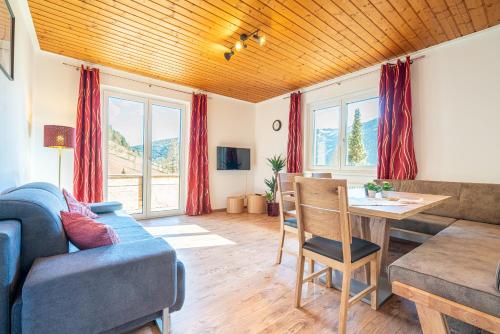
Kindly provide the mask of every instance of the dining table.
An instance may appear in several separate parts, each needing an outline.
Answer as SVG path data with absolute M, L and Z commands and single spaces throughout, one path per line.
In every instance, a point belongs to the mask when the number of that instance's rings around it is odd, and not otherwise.
M 357 188 L 348 190 L 348 201 L 352 232 L 353 236 L 373 242 L 380 247 L 378 272 L 379 276 L 377 306 L 381 305 L 392 296 L 392 292 L 388 274 L 389 259 L 388 255 L 391 227 L 391 220 L 402 220 L 435 207 L 447 200 L 450 196 L 417 193 L 395 192 L 386 192 L 386 198 L 370 198 L 365 195 L 364 189 Z M 368 264 L 365 268 L 361 268 L 352 276 L 350 294 L 354 295 L 366 288 L 370 281 Z M 333 286 L 340 290 L 342 283 L 342 273 L 334 270 L 332 280 Z M 286 212 L 294 217 L 295 210 Z M 368 295 L 363 301 L 370 303 Z

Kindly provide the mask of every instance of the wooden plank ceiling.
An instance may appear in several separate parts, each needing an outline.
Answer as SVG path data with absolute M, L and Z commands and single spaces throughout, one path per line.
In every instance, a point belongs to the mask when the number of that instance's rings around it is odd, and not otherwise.
M 308 1 L 290 0 L 85 0 L 28 0 L 40 45 L 43 50 L 99 64 L 252 102 L 258 102 L 306 86 L 339 76 L 402 55 L 496 25 L 500 23 L 500 0 L 314 0 Z M 222 55 L 239 39 L 239 34 L 251 32 L 260 28 L 268 40 L 264 48 L 253 42 L 227 62 Z

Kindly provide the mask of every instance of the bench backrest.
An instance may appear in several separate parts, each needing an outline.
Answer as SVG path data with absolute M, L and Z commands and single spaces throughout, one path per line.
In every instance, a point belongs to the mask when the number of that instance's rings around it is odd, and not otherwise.
M 440 205 L 425 212 L 426 213 L 454 218 L 496 224 L 500 224 L 500 184 L 491 184 L 437 181 L 417 180 L 386 180 L 392 183 L 396 191 L 420 193 L 425 193 L 451 196 L 451 198 Z

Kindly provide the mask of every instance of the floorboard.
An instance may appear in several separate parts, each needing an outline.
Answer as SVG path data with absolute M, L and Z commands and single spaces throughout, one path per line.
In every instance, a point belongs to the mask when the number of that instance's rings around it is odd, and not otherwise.
M 217 212 L 212 214 L 199 217 L 181 216 L 141 221 L 155 235 L 165 237 L 177 250 L 178 258 L 185 263 L 187 275 L 187 290 L 185 304 L 181 311 L 172 314 L 172 333 L 337 333 L 340 299 L 340 291 L 328 289 L 318 282 L 304 284 L 302 308 L 296 309 L 293 305 L 296 257 L 284 252 L 282 265 L 274 264 L 277 249 L 279 226 L 278 220 L 264 215 L 242 214 L 229 215 L 224 212 Z M 377 311 L 373 311 L 367 303 L 357 303 L 350 309 L 348 321 L 348 333 L 402 333 L 406 334 L 421 333 L 414 304 L 399 297 L 394 296 Z M 390 257 L 393 259 L 416 246 L 391 240 Z M 132 332 L 136 334 L 158 334 L 158 330 L 152 323 Z M 297 248 L 297 243 L 292 234 L 286 237 L 286 246 L 291 252 Z

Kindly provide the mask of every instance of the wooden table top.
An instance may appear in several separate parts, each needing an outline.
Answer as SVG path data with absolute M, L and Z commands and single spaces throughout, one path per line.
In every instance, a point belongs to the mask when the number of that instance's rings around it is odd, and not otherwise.
M 349 210 L 351 214 L 361 216 L 386 218 L 398 220 L 401 220 L 427 210 L 440 204 L 451 197 L 449 196 L 415 193 L 391 192 L 391 196 L 398 197 L 401 199 L 422 199 L 423 201 L 415 204 L 395 205 L 382 205 L 376 206 L 372 205 L 368 206 L 349 205 Z M 353 196 L 349 196 L 349 202 L 354 202 L 360 198 L 365 198 L 358 195 Z M 296 214 L 295 210 L 286 212 L 292 216 Z
M 422 199 L 424 200 L 420 203 L 401 205 L 395 205 L 367 206 L 349 205 L 349 210 L 351 214 L 362 216 L 370 216 L 393 219 L 397 220 L 401 220 L 427 210 L 440 204 L 447 200 L 450 196 L 414 193 L 394 192 L 390 194 L 401 199 Z M 355 197 L 350 197 L 349 201 L 355 202 Z

